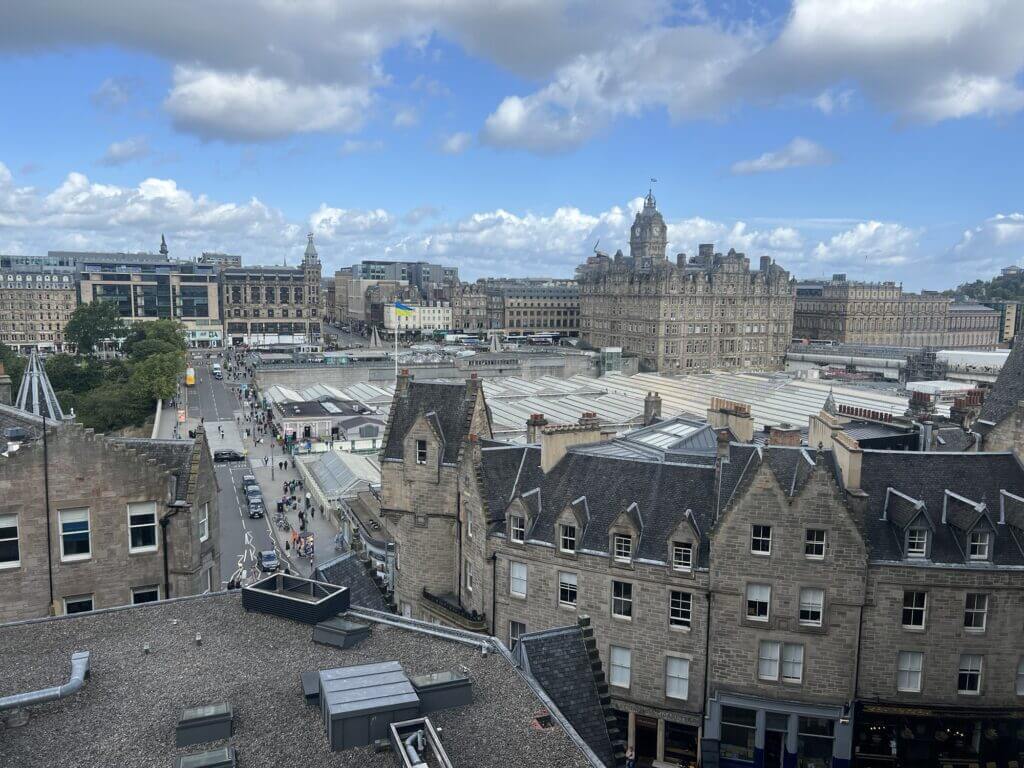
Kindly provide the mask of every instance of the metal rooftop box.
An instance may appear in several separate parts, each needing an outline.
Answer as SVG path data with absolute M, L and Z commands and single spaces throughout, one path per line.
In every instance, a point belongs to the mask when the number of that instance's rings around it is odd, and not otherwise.
M 263 612 L 315 625 L 349 609 L 349 593 L 347 587 L 279 573 L 274 573 L 242 589 L 242 603 L 245 610 Z
M 330 746 L 333 751 L 368 745 L 377 740 L 389 738 L 389 724 L 418 717 L 420 700 L 408 678 L 397 661 L 386 662 L 320 671 L 319 676 L 320 704 Z
M 471 704 L 473 699 L 470 680 L 466 677 L 449 671 L 444 671 L 411 678 L 411 683 L 421 700 L 421 714 L 427 714 L 439 710 Z
M 236 755 L 234 747 L 226 747 L 218 749 L 179 757 L 176 762 L 176 768 L 236 768 Z
M 176 744 L 180 747 L 230 738 L 232 732 L 233 712 L 230 704 L 224 703 L 185 709 L 177 724 L 176 733 Z

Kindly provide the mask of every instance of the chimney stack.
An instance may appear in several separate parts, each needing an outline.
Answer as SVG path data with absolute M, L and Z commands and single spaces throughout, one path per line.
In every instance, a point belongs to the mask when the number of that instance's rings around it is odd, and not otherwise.
M 776 446 L 799 447 L 801 444 L 801 432 L 799 427 L 785 423 L 771 427 L 769 435 L 769 445 Z
M 540 429 L 548 425 L 548 421 L 544 418 L 543 414 L 536 413 L 531 415 L 527 422 L 527 444 L 537 444 L 540 440 Z
M 0 363 L 0 404 L 7 405 L 12 405 L 12 379 L 6 372 L 2 363 Z
M 857 441 L 843 432 L 839 432 L 834 437 L 832 449 L 840 472 L 843 486 L 848 492 L 862 495 L 861 484 L 862 452 Z
M 406 396 L 408 393 L 409 385 L 411 378 L 408 369 L 401 369 L 397 378 L 395 392 L 396 396 Z
M 643 425 L 648 426 L 660 420 L 662 411 L 662 403 L 659 392 L 648 392 L 645 398 L 644 405 Z
M 584 427 L 599 428 L 599 421 L 595 412 L 583 412 L 580 417 L 578 422 L 580 426 Z

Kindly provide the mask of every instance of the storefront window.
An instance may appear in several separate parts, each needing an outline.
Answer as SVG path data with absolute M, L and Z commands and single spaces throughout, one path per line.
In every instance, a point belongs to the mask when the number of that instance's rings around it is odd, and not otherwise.
M 798 768 L 829 768 L 832 762 L 834 725 L 834 720 L 819 718 L 808 718 L 800 717 L 798 724 Z
M 756 726 L 756 710 L 728 707 L 722 707 L 722 718 L 720 748 L 720 754 L 722 758 L 753 761 Z

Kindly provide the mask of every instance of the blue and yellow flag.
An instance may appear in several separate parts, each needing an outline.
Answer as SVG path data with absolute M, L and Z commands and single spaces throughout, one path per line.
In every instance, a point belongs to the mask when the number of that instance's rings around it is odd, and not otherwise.
M 412 316 L 414 313 L 414 308 L 410 306 L 404 304 L 400 302 L 395 302 L 395 311 L 397 316 L 404 317 Z

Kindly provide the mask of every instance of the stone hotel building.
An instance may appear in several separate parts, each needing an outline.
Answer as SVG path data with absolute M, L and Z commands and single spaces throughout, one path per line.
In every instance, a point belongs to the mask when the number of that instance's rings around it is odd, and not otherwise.
M 749 259 L 740 253 L 716 254 L 712 245 L 701 245 L 697 256 L 690 259 L 680 253 L 673 264 L 666 259 L 667 228 L 652 194 L 648 194 L 642 210 L 637 214 L 630 232 L 630 256 L 597 254 L 577 269 L 580 292 L 580 335 L 591 347 L 621 347 L 624 352 L 636 354 L 645 370 L 692 373 L 713 369 L 774 370 L 783 367 L 785 351 L 792 337 L 794 284 L 786 270 L 762 256 L 759 270 L 751 271 Z
M 64 347 L 63 330 L 77 305 L 77 286 L 72 268 L 56 259 L 0 255 L 0 342 L 25 353 L 33 349 L 56 351 L 62 351 Z
M 646 410 L 648 426 L 612 440 L 586 415 L 577 426 L 547 426 L 541 414 L 531 418 L 527 445 L 495 441 L 481 382 L 421 383 L 400 375 L 383 447 L 381 514 L 396 545 L 394 600 L 405 616 L 495 634 L 511 646 L 557 627 L 585 624 L 616 755 L 632 744 L 641 765 L 727 767 L 1019 766 L 1024 755 L 1024 475 L 1020 459 L 1024 438 L 1024 349 L 1015 349 L 982 415 L 986 452 L 954 453 L 862 449 L 827 407 L 812 420 L 823 447 L 751 444 L 749 407 L 717 400 L 707 418 L 659 418 L 656 404 Z M 780 430 L 780 442 L 798 433 Z

